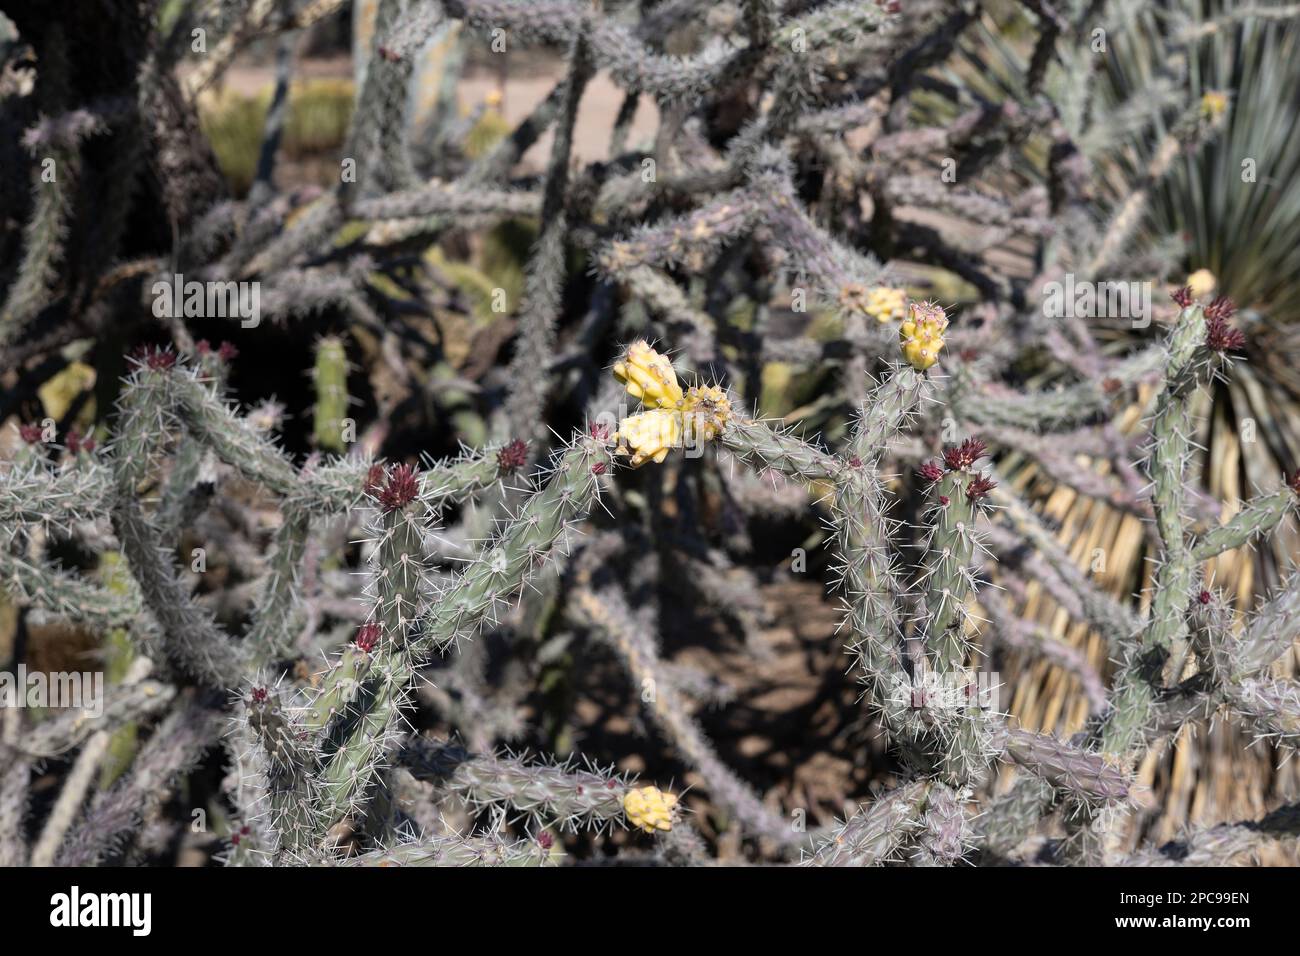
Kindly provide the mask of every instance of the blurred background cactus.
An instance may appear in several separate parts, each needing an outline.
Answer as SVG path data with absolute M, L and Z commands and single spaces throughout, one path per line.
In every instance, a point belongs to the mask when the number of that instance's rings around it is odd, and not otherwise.
M 1171 0 L 1101 4 L 955 0 L 585 2 L 581 0 L 387 0 L 112 4 L 113 16 L 71 1 L 42 11 L 0 6 L 0 328 L 0 675 L 100 675 L 99 705 L 46 698 L 0 710 L 0 863 L 534 865 L 573 863 L 878 865 L 1298 863 L 1296 743 L 1300 462 L 1296 7 Z

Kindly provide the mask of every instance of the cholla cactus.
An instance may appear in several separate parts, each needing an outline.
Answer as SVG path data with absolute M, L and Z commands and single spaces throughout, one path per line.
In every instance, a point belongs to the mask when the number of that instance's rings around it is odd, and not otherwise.
M 102 703 L 0 712 L 0 864 L 175 863 L 177 846 L 230 865 L 548 865 L 578 861 L 948 866 L 1025 861 L 1167 863 L 1153 836 L 1186 816 L 1157 766 L 1169 735 L 1206 724 L 1217 757 L 1229 732 L 1259 741 L 1260 761 L 1289 754 L 1300 740 L 1300 696 L 1289 657 L 1300 631 L 1293 520 L 1300 500 L 1293 373 L 1298 341 L 1279 320 L 1293 269 L 1242 269 L 1215 223 L 1241 221 L 1216 174 L 1247 151 L 1285 191 L 1288 152 L 1248 124 L 1293 129 L 1285 96 L 1259 103 L 1254 72 L 1285 89 L 1294 9 L 1089 9 L 980 10 L 951 0 L 599 4 L 571 0 L 378 0 L 355 3 L 356 83 L 331 86 L 337 130 L 295 72 L 344 4 L 258 1 L 159 11 L 147 4 L 73 5 L 56 19 L 20 4 L 0 25 L 1 214 L 17 226 L 0 246 L 0 576 L 5 676 L 39 660 L 104 660 Z M 1295 843 L 1293 806 L 1254 823 L 1200 798 L 1178 850 L 1196 862 L 1236 860 Z M 511 73 L 482 106 L 465 100 L 461 72 L 485 37 L 503 57 L 524 46 L 553 87 L 513 128 Z M 279 47 L 264 119 L 235 130 L 220 77 L 266 40 Z M 1198 473 L 1235 421 L 1265 432 L 1215 484 Z M 1148 43 L 1152 62 L 1103 71 L 1081 32 L 1101 27 L 1117 49 Z M 615 84 L 623 106 L 594 139 L 580 106 L 591 82 Z M 1173 302 L 1143 303 L 1141 289 L 1187 275 Z M 1248 262 L 1285 243 L 1268 234 L 1242 244 Z M 1116 526 L 1131 544 L 1127 563 L 1103 544 Z M 1282 799 L 1256 784 L 1242 807 Z M 200 27 L 209 46 L 196 58 L 184 40 Z M 1240 320 L 1220 290 L 1249 297 Z M 1240 471 L 1260 486 L 1232 501 Z M 1137 796 L 1154 781 L 1165 810 Z M 547 136 L 541 169 L 524 159 Z

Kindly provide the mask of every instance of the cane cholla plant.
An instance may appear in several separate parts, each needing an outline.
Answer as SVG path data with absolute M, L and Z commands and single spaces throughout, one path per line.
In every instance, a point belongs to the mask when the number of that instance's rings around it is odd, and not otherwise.
M 179 845 L 230 865 L 542 865 L 577 861 L 892 865 L 1225 863 L 1295 852 L 1297 777 L 1280 765 L 1300 740 L 1295 512 L 1300 498 L 1294 403 L 1283 392 L 1298 340 L 1267 315 L 1290 308 L 1204 222 L 1278 222 L 1257 200 L 1276 168 L 1244 191 L 1215 173 L 1238 142 L 1263 142 L 1272 158 L 1289 133 L 1269 69 L 1294 38 L 1293 8 L 1249 6 L 1204 16 L 1183 4 L 981 6 L 955 0 L 592 4 L 566 0 L 355 0 L 355 82 L 315 181 L 297 163 L 315 131 L 299 39 L 342 13 L 339 0 L 188 6 L 115 3 L 54 19 L 20 8 L 0 23 L 0 211 L 18 227 L 0 245 L 0 583 L 16 615 L 11 668 L 91 648 L 103 661 L 103 704 L 0 712 L 0 864 L 174 863 Z M 1207 726 L 1252 742 L 1271 774 L 1249 790 L 1262 821 L 1215 808 L 1164 845 L 1150 834 L 1179 818 L 1143 792 L 1167 745 Z M 480 106 L 456 101 L 468 71 L 528 46 L 553 69 L 553 88 L 513 127 L 501 119 L 511 80 Z M 1201 435 L 1247 407 L 1268 454 L 1239 445 L 1257 487 L 1233 497 L 1196 481 Z M 277 48 L 271 98 L 252 112 L 252 153 L 234 157 L 216 87 L 264 40 Z M 817 700 L 743 728 L 775 672 L 805 677 Z M 1113 524 L 1127 534 L 1136 569 L 1078 560 Z M 621 105 L 593 142 L 585 105 L 612 87 Z M 1047 720 L 1021 720 L 1046 684 L 1068 688 Z M 780 616 L 800 618 L 798 653 L 779 648 Z M 820 790 L 803 779 L 811 763 L 839 768 Z M 1084 294 L 1054 312 L 1052 288 Z M 1086 516 L 1057 524 L 1064 498 Z M 1173 302 L 1140 294 L 1173 281 Z M 1094 50 L 1101 21 L 1117 52 Z

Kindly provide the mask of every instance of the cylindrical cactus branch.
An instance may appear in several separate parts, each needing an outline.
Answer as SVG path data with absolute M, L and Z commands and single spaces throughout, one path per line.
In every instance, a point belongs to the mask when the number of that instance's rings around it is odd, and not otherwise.
M 428 185 L 417 188 L 391 192 L 381 196 L 358 200 L 349 211 L 352 218 L 363 220 L 385 222 L 434 216 L 463 217 L 527 217 L 539 215 L 543 200 L 538 193 L 519 190 L 493 189 L 484 187 L 464 188 L 457 183 Z
M 209 453 L 207 447 L 190 435 L 185 433 L 177 443 L 172 463 L 155 514 L 155 518 L 163 541 L 175 541 L 187 523 L 186 519 L 194 505 L 194 492 L 201 479 L 205 463 Z
M 35 761 L 5 744 L 0 744 L 0 805 L 0 866 L 17 867 L 26 865 L 29 855 L 26 833 L 26 819 L 30 801 L 30 787 Z
M 790 432 L 772 427 L 762 422 L 735 418 L 723 433 L 721 443 L 740 457 L 758 467 L 773 469 L 795 480 L 814 481 L 833 478 L 843 466 L 843 462 L 812 444 L 799 438 Z
M 596 257 L 596 265 L 605 275 L 620 280 L 635 268 L 663 267 L 687 263 L 694 257 L 708 262 L 726 245 L 748 234 L 758 220 L 762 203 L 747 189 L 737 189 L 716 198 L 689 214 L 666 220 L 624 239 L 612 241 L 600 250 Z
M 374 530 L 377 539 L 373 562 L 374 618 L 361 626 L 346 658 L 325 677 L 323 694 L 335 704 L 323 731 L 319 776 L 322 829 L 329 830 L 349 815 L 359 812 L 371 791 L 375 775 L 398 736 L 401 711 L 409 703 L 408 692 L 417 661 L 410 648 L 425 601 L 423 590 L 427 571 L 422 548 L 426 517 L 418 498 L 419 483 L 410 465 L 391 466 L 376 494 L 381 509 Z
M 1274 530 L 1288 515 L 1295 515 L 1299 496 L 1297 491 L 1288 486 L 1272 494 L 1262 495 L 1247 502 L 1228 522 L 1197 536 L 1191 545 L 1192 560 L 1199 562 L 1218 556 L 1226 551 L 1245 546 Z
M 246 720 L 250 738 L 258 743 L 257 752 L 245 755 L 249 763 L 257 767 L 258 780 L 245 782 L 255 786 L 265 804 L 257 809 L 266 814 L 269 833 L 277 844 L 266 848 L 276 857 L 304 853 L 315 844 L 320 826 L 318 783 L 316 779 L 318 757 L 307 739 L 308 726 L 283 707 L 278 689 L 254 684 L 245 697 L 239 718 Z
M 75 524 L 95 520 L 104 514 L 112 492 L 112 476 L 108 468 L 93 457 L 87 456 L 56 470 L 44 461 L 36 460 L 14 464 L 0 476 L 0 522 L 5 528 L 17 530 L 20 526 L 35 526 L 48 530 L 69 531 Z
M 141 506 L 138 493 L 160 451 L 179 424 L 173 412 L 173 400 L 179 377 L 175 373 L 176 356 L 168 350 L 152 349 L 141 355 L 119 401 L 116 434 L 110 455 L 117 489 L 112 511 L 113 526 L 145 602 L 163 630 L 163 651 L 172 665 L 208 686 L 226 688 L 238 685 L 246 668 L 242 650 L 230 640 L 208 612 L 193 600 L 164 547 L 157 527 Z
M 361 867 L 490 867 L 533 867 L 553 863 L 549 837 L 545 835 L 539 840 L 510 841 L 497 836 L 469 837 L 449 834 L 425 836 L 416 841 L 401 843 L 338 860 L 337 865 Z
M 163 632 L 162 650 L 170 664 L 197 681 L 213 688 L 226 688 L 238 685 L 247 668 L 246 649 L 234 643 L 205 608 L 196 603 L 164 549 L 157 530 L 135 500 L 122 499 L 115 505 L 113 513 L 114 529 L 146 605 L 157 620 Z
M 440 792 L 457 794 L 478 810 L 500 806 L 525 815 L 537 826 L 556 825 L 560 830 L 575 831 L 582 827 L 598 829 L 623 824 L 625 799 L 635 786 L 626 776 L 594 767 L 579 769 L 563 764 L 532 763 L 509 755 L 473 755 L 458 746 L 419 739 L 409 742 L 397 755 L 398 761 L 419 779 L 433 783 Z
M 1230 683 L 1224 689 L 1231 709 L 1240 720 L 1244 729 L 1258 739 L 1264 739 L 1285 750 L 1294 751 L 1300 744 L 1300 683 L 1290 679 L 1266 679 L 1244 678 Z
M 183 366 L 175 368 L 168 376 L 171 393 L 175 400 L 177 413 L 183 421 L 186 429 L 198 440 L 212 449 L 219 458 L 246 478 L 281 496 L 290 497 L 299 492 L 297 471 L 279 448 L 223 401 L 217 392 L 206 383 L 195 370 Z
M 30 756 L 42 758 L 60 756 L 84 743 L 93 733 L 112 730 L 127 723 L 142 720 L 152 715 L 166 711 L 177 695 L 176 687 L 154 680 L 141 681 L 112 688 L 105 696 L 102 716 L 89 722 L 81 709 L 68 709 L 29 728 L 21 741 L 16 742 L 13 749 Z
M 128 775 L 109 788 L 96 794 L 85 814 L 66 836 L 55 859 L 58 866 L 83 867 L 97 865 L 111 854 L 144 822 L 144 817 L 168 792 L 172 782 L 194 767 L 212 744 L 220 720 L 217 712 L 193 701 L 178 707 L 159 724 L 133 761 Z
M 917 781 L 902 786 L 882 796 L 841 823 L 821 839 L 816 850 L 804 863 L 813 866 L 871 866 L 883 864 L 897 859 L 903 848 L 924 827 L 923 814 L 934 784 L 927 781 Z
M 347 388 L 348 362 L 343 340 L 336 336 L 326 336 L 316 344 L 316 357 L 312 375 L 316 399 L 313 409 L 313 440 L 317 448 L 338 453 L 345 451 L 343 420 L 348 417 L 349 398 Z
M 282 524 L 276 533 L 262 592 L 256 604 L 252 626 L 243 640 L 251 645 L 250 664 L 254 669 L 269 666 L 279 658 L 290 654 L 294 635 L 292 627 L 302 600 L 302 589 L 299 577 L 301 565 L 307 548 L 310 523 L 308 516 L 290 507 L 285 507 Z
M 916 845 L 911 854 L 911 864 L 919 866 L 951 866 L 960 863 L 974 842 L 973 820 L 967 805 L 972 796 L 970 790 L 959 790 L 936 782 L 930 791 L 922 821 L 922 827 L 916 838 Z
M 534 573 L 564 545 L 565 534 L 574 523 L 584 518 L 598 500 L 602 480 L 613 465 L 607 438 L 581 434 L 556 454 L 541 487 L 527 497 L 519 511 L 506 522 L 502 531 L 465 570 L 443 585 L 431 599 L 411 642 L 413 650 L 423 655 L 446 647 L 456 641 L 473 637 L 483 625 L 495 621 L 495 616 Z
M 780 151 L 765 146 L 756 157 L 752 191 L 760 200 L 758 211 L 761 221 L 778 241 L 797 273 L 812 280 L 813 302 L 843 315 L 852 321 L 850 331 L 860 328 L 862 316 L 866 315 L 870 288 L 881 285 L 885 277 L 885 270 L 878 260 L 851 247 L 814 222 L 798 198 L 789 176 L 785 157 Z
M 1300 637 L 1300 588 L 1295 586 L 1295 570 L 1292 569 L 1289 585 L 1282 588 L 1264 603 L 1255 614 L 1232 651 L 1235 673 L 1250 676 L 1262 674 L 1280 657 L 1289 651 Z
M 95 585 L 41 561 L 26 559 L 0 546 L 0 586 L 17 601 L 52 613 L 71 621 L 79 622 L 104 630 L 129 624 L 137 619 L 142 610 L 139 594 L 132 590 L 122 594 Z
M 894 568 L 890 549 L 893 525 L 885 513 L 884 491 L 876 471 L 890 442 L 904 427 L 932 387 L 925 373 L 907 363 L 895 368 L 864 402 L 849 445 L 848 465 L 837 472 L 832 515 L 846 619 L 850 632 L 849 649 L 858 659 L 859 673 L 870 689 L 871 705 L 884 705 L 886 685 L 905 674 L 904 643 L 898 598 L 903 590 Z
M 1198 384 L 1198 371 L 1204 364 L 1201 354 L 1206 334 L 1205 314 L 1199 305 L 1191 305 L 1181 313 L 1169 340 L 1164 382 L 1155 402 L 1149 454 L 1149 471 L 1154 485 L 1152 495 L 1155 521 L 1162 548 L 1162 561 L 1153 584 L 1154 596 L 1149 619 L 1142 640 L 1143 645 L 1173 651 L 1185 640 L 1187 608 L 1195 572 L 1184 528 L 1185 493 L 1184 477 L 1190 453 L 1191 417 L 1189 401 Z
M 624 24 L 569 0 L 543 0 L 539 2 L 520 2 L 516 0 L 452 0 L 444 5 L 448 15 L 462 19 L 475 28 L 505 30 L 522 40 L 566 47 L 578 33 L 586 33 L 596 67 L 608 70 L 622 88 L 639 90 L 669 102 L 694 102 L 723 87 L 724 81 L 751 60 L 744 47 L 723 51 L 713 46 L 699 55 L 684 57 L 667 56 L 653 51 Z
M 1076 428 L 1108 412 L 1114 403 L 1116 394 L 1159 373 L 1164 367 L 1167 355 L 1163 348 L 1152 347 L 1140 351 L 1107 367 L 1104 377 L 1053 390 L 1018 392 L 986 385 L 963 387 L 954 379 L 955 393 L 952 398 L 953 406 L 960 408 L 962 417 L 979 424 L 997 425 L 1043 432 L 1059 431 Z
M 1161 548 L 1149 616 L 1134 646 L 1128 649 L 1123 671 L 1113 695 L 1113 706 L 1104 726 L 1103 745 L 1108 752 L 1124 754 L 1141 743 L 1154 700 L 1154 689 L 1165 679 L 1162 672 L 1165 659 L 1180 657 L 1188 639 L 1188 610 L 1196 588 L 1197 566 L 1190 550 L 1183 517 L 1185 498 L 1183 477 L 1190 452 L 1190 401 L 1206 364 L 1205 348 L 1207 325 L 1204 309 L 1188 299 L 1168 340 L 1164 379 L 1155 403 L 1148 467 L 1153 481 L 1152 501 Z
M 976 462 L 986 454 L 984 443 L 976 439 L 968 439 L 959 446 L 945 450 L 942 466 L 933 462 L 923 467 L 921 476 L 930 482 L 930 534 L 925 555 L 924 589 L 920 608 L 921 620 L 928 655 L 935 670 L 945 672 L 962 667 L 967 657 L 968 643 L 964 634 L 967 601 L 975 589 L 972 569 L 977 545 L 976 525 L 983 502 L 994 488 L 994 483 L 976 470 Z
M 1233 655 L 1236 643 L 1233 637 L 1234 625 L 1234 611 L 1222 596 L 1204 588 L 1191 606 L 1189 617 L 1189 639 L 1191 648 L 1195 653 L 1202 672 L 1217 685 L 1221 686 L 1241 677 L 1256 676 L 1241 673 Z
M 849 458 L 856 458 L 864 466 L 875 468 L 887 453 L 890 443 L 899 436 L 927 403 L 934 401 L 934 381 L 923 370 L 919 370 L 907 362 L 890 365 L 888 371 L 863 405 L 847 451 Z
M 1122 770 L 1108 761 L 1103 754 L 1083 751 L 1064 743 L 1054 736 L 1019 730 L 1008 730 L 1000 737 L 1008 756 L 1017 764 L 1061 790 L 1089 803 L 1100 805 L 1122 802 L 1128 798 L 1131 788 L 1130 781 Z
M 860 680 L 867 686 L 869 704 L 881 710 L 887 725 L 896 730 L 900 719 L 899 706 L 890 693 L 911 670 L 905 661 L 903 629 L 898 599 L 903 589 L 894 568 L 890 545 L 892 525 L 885 512 L 884 491 L 875 470 L 889 439 L 902 427 L 922 392 L 912 368 L 896 369 L 864 405 L 851 441 L 852 456 L 837 474 L 832 512 L 837 558 L 850 654 L 855 657 Z
M 1163 846 L 1139 851 L 1117 861 L 1124 866 L 1215 866 L 1262 865 L 1269 852 L 1293 847 L 1300 832 L 1300 805 L 1290 804 L 1267 814 L 1262 820 L 1238 823 L 1227 823 L 1191 829 L 1178 839 Z
M 977 821 L 977 842 L 982 848 L 1000 856 L 1008 857 L 1031 836 L 1051 811 L 1058 792 L 1053 785 L 1036 775 L 1023 775 L 1018 777 L 1007 792 L 992 799 Z

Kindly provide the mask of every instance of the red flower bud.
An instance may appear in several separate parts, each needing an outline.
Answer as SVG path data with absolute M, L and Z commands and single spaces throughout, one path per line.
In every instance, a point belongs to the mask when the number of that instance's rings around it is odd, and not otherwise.
M 94 437 L 83 437 L 78 430 L 74 428 L 69 431 L 65 443 L 68 450 L 71 454 L 75 455 L 83 451 L 89 453 L 95 448 L 96 443 Z
M 527 462 L 528 444 L 516 438 L 500 448 L 497 453 L 497 457 L 499 470 L 502 475 L 508 475 L 525 466 Z
M 397 465 L 389 471 L 386 484 L 379 494 L 381 508 L 386 513 L 391 513 L 404 507 L 416 498 L 419 492 L 419 484 L 414 467 L 409 465 Z
M 981 499 L 987 496 L 996 486 L 995 482 L 983 476 L 979 476 L 974 479 L 967 485 L 966 492 L 968 499 L 973 502 Z
M 1240 351 L 1245 347 L 1246 339 L 1243 332 L 1229 325 L 1221 318 L 1217 316 L 1208 318 L 1205 344 L 1207 348 L 1220 353 L 1227 351 Z M 1209 311 L 1207 307 L 1207 316 Z
M 965 440 L 959 447 L 946 449 L 943 454 L 944 463 L 949 470 L 962 470 L 970 467 L 979 459 L 987 455 L 987 447 L 984 442 L 978 439 L 972 438 Z
M 371 621 L 359 626 L 354 642 L 358 649 L 365 653 L 370 653 L 378 644 L 382 629 L 380 623 Z
M 141 346 L 132 352 L 128 359 L 138 365 L 142 365 L 154 371 L 164 371 L 173 368 L 177 361 L 177 354 L 168 346 Z
M 1225 320 L 1235 314 L 1236 308 L 1232 300 L 1226 296 L 1219 295 L 1204 310 L 1207 319 L 1213 319 Z

